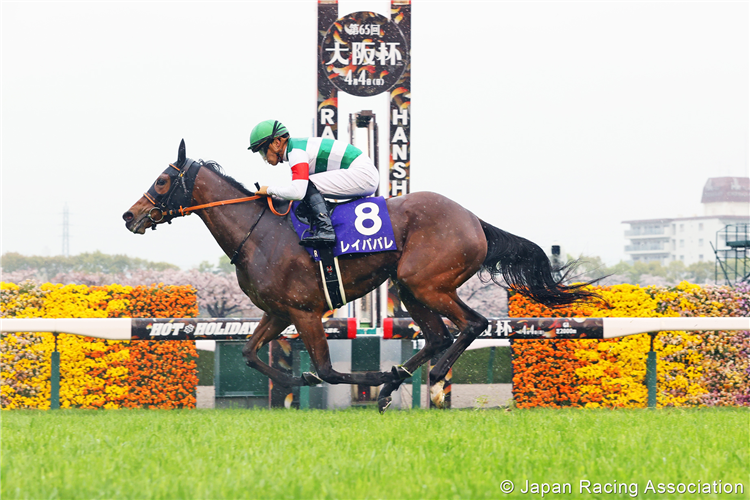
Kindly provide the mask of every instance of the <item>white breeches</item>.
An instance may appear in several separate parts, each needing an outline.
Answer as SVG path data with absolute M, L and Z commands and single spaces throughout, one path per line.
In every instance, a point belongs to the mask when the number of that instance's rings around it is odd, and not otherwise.
M 324 197 L 335 198 L 347 198 L 365 196 L 369 196 L 375 193 L 379 184 L 379 173 L 369 157 L 363 154 L 356 158 L 350 165 L 348 169 L 328 171 L 309 175 L 309 179 L 317 188 Z

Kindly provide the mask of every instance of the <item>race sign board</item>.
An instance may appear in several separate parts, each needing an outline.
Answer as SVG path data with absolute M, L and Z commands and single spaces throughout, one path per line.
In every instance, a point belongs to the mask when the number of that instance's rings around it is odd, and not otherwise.
M 409 55 L 406 39 L 397 24 L 383 16 L 373 12 L 355 12 L 337 20 L 328 30 L 321 45 L 319 59 L 330 82 L 338 89 L 354 96 L 374 96 L 390 90 L 399 80 L 407 67 Z
M 238 318 L 0 318 L 0 332 L 46 332 L 74 334 L 111 340 L 180 340 L 203 339 L 245 339 L 252 334 L 259 323 L 260 319 Z M 607 339 L 637 334 L 669 331 L 750 331 L 750 317 L 659 317 L 637 318 L 616 317 L 612 318 L 488 318 L 490 324 L 478 338 L 537 339 Z M 384 318 L 381 336 L 387 339 L 413 339 L 421 337 L 420 327 L 410 318 Z M 357 322 L 355 318 L 325 318 L 322 323 L 328 339 L 351 339 L 357 337 Z M 299 334 L 291 327 L 283 332 L 284 337 L 296 338 Z M 446 325 L 453 326 L 446 318 Z
M 480 334 L 479 338 L 515 339 L 604 339 L 604 323 L 603 318 L 488 318 L 489 323 L 485 331 Z M 411 339 L 422 337 L 419 326 L 415 324 L 411 318 L 388 318 L 384 323 L 384 338 Z M 452 332 L 457 333 L 454 325 L 445 318 L 445 323 Z
M 643 333 L 654 333 L 664 331 L 701 331 L 750 330 L 750 318 L 744 317 L 663 317 L 633 318 L 616 317 L 612 318 L 488 318 L 488 327 L 480 334 L 479 339 L 489 338 L 518 340 L 525 339 L 607 339 Z M 383 323 L 383 337 L 397 339 L 415 339 L 421 336 L 420 327 L 410 318 L 386 318 Z M 455 328 L 451 322 L 444 318 L 445 325 L 455 332 Z
M 551 318 L 547 319 L 533 318 L 492 318 L 488 327 L 479 337 L 519 339 L 537 339 L 542 338 L 553 339 L 557 338 L 562 339 L 602 339 L 604 331 L 602 318 Z
M 133 318 L 131 326 L 131 339 L 137 340 L 245 340 L 251 337 L 259 323 L 261 319 L 235 318 Z M 356 335 L 356 320 L 348 318 L 326 318 L 323 324 L 326 337 L 332 339 L 346 339 Z M 290 325 L 282 334 L 286 338 L 295 338 L 299 336 L 294 326 Z

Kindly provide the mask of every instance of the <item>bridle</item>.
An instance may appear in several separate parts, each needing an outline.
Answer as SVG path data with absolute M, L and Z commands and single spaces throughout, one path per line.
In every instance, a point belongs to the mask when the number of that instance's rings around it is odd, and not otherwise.
M 171 219 L 180 214 L 192 199 L 192 192 L 198 172 L 202 165 L 190 159 L 186 159 L 182 162 L 183 169 L 171 163 L 163 173 L 168 175 L 170 179 L 170 188 L 166 193 L 160 194 L 156 191 L 156 181 L 143 196 L 155 206 L 148 213 L 148 217 L 153 224 L 151 228 L 156 229 L 156 225 L 166 222 L 171 223 Z
M 156 184 L 155 182 L 143 196 L 155 206 L 146 214 L 152 223 L 151 229 L 155 230 L 157 225 L 167 222 L 171 224 L 171 219 L 188 215 L 194 211 L 213 207 L 246 202 L 260 199 L 262 195 L 254 195 L 246 197 L 217 201 L 199 205 L 189 205 L 192 200 L 192 193 L 197 175 L 203 164 L 187 157 L 182 163 L 183 169 L 171 163 L 163 173 L 168 175 L 171 181 L 169 190 L 163 194 L 156 193 Z M 291 208 L 291 202 L 286 212 L 281 213 L 276 210 L 270 197 L 267 197 L 269 207 L 274 214 L 281 216 L 286 216 Z

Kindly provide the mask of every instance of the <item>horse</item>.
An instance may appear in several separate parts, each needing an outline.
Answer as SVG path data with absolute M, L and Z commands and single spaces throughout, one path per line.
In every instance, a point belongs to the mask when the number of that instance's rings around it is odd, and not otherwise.
M 232 258 L 240 288 L 264 313 L 254 333 L 242 350 L 248 365 L 286 387 L 320 384 L 324 381 L 330 384 L 382 385 L 378 403 L 381 413 L 390 405 L 392 392 L 420 366 L 442 352 L 439 360 L 430 372 L 430 383 L 437 389 L 431 397 L 440 406 L 444 378 L 455 361 L 488 326 L 488 320 L 465 304 L 458 296 L 457 289 L 476 273 L 550 307 L 558 307 L 597 296 L 584 288 L 587 283 L 564 285 L 567 274 L 554 269 L 544 251 L 535 243 L 492 226 L 452 200 L 433 192 L 417 192 L 387 199 L 387 208 L 392 222 L 397 250 L 340 257 L 339 263 L 345 295 L 349 301 L 362 297 L 389 278 L 396 285 L 401 301 L 425 337 L 424 348 L 403 364 L 383 372 L 340 373 L 332 368 L 322 317 L 328 310 L 319 268 L 299 242 L 287 215 L 277 212 L 270 198 L 256 195 L 230 176 L 215 162 L 194 161 L 186 156 L 185 143 L 182 139 L 176 162 L 169 165 L 148 190 L 123 216 L 128 230 L 137 234 L 193 212 L 197 213 L 226 255 Z M 293 323 L 315 367 L 315 372 L 306 372 L 296 377 L 271 367 L 258 358 L 258 349 L 276 338 Z M 448 318 L 459 332 L 455 340 L 440 316 Z

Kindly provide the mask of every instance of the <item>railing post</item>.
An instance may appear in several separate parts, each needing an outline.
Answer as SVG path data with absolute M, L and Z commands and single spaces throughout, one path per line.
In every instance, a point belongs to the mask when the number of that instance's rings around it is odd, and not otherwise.
M 299 395 L 299 409 L 309 409 L 310 405 L 310 386 L 300 386 Z M 301 350 L 299 353 L 300 357 L 300 374 L 309 371 L 311 362 L 309 353 L 305 350 Z
M 50 403 L 50 409 L 55 410 L 60 408 L 60 400 L 59 396 L 60 386 L 60 354 L 58 350 L 58 334 L 54 332 L 54 350 L 51 355 L 51 373 L 50 380 L 51 384 Z
M 488 369 L 487 382 L 489 384 L 493 384 L 493 378 L 494 365 L 495 351 L 496 347 L 491 345 L 490 350 L 488 365 Z
M 654 340 L 657 333 L 650 333 L 650 350 L 648 353 L 646 371 L 646 382 L 648 393 L 648 408 L 656 408 L 657 384 L 657 360 L 656 353 L 654 350 Z
M 421 408 L 421 392 L 422 374 L 422 370 L 421 366 L 416 369 L 412 375 L 412 409 L 417 409 Z M 419 351 L 418 345 L 418 341 L 414 339 L 413 344 L 413 355 L 416 355 Z

